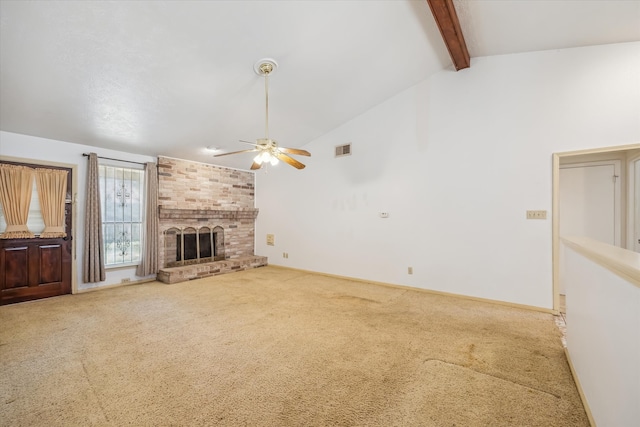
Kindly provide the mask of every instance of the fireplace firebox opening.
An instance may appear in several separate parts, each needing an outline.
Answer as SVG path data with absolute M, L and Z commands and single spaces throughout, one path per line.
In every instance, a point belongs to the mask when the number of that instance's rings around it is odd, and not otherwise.
M 197 233 L 199 234 L 192 233 L 187 234 L 176 235 L 176 244 L 177 248 L 175 261 L 199 259 L 212 258 L 212 240 L 211 242 L 212 235 L 209 233 Z M 180 238 L 184 239 L 184 257 L 182 257 Z M 213 239 L 214 243 L 213 248 L 214 253 L 213 254 L 215 257 L 215 235 L 213 235 Z
M 202 227 L 197 230 L 192 227 L 181 228 L 173 227 L 165 231 L 165 253 L 166 267 L 178 266 L 216 261 L 225 259 L 224 242 L 224 231 L 222 227 L 218 226 L 213 228 L 209 227 Z

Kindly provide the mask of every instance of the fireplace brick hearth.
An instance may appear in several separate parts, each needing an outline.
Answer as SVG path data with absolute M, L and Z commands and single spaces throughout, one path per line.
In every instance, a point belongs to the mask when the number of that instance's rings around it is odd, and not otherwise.
M 268 265 L 266 256 L 248 256 L 222 261 L 217 261 L 178 267 L 171 267 L 162 269 L 158 274 L 158 280 L 170 284 L 201 278 L 260 267 Z
M 255 221 L 259 210 L 254 208 L 254 173 L 236 170 L 183 160 L 159 157 L 158 161 L 159 183 L 159 268 L 158 279 L 166 283 L 171 283 L 267 265 L 267 257 L 255 256 L 254 251 Z M 216 256 L 202 260 L 176 260 L 176 236 L 182 234 L 195 234 L 216 230 Z

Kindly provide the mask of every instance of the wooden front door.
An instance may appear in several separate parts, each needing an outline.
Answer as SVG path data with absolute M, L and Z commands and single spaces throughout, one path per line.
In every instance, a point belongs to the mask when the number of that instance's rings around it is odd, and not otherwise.
M 46 239 L 37 238 L 29 239 L 0 239 L 0 305 L 37 299 L 71 293 L 72 243 L 72 209 L 71 198 L 72 178 L 71 169 L 60 167 L 26 164 L 22 163 L 6 162 L 32 167 L 45 167 L 51 169 L 62 169 L 68 171 L 67 186 L 67 194 L 65 206 L 65 217 L 67 237 Z

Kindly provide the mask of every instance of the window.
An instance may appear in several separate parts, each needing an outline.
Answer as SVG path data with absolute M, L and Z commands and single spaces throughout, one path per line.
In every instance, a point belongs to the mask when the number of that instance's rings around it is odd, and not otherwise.
M 99 164 L 101 206 L 105 259 L 106 267 L 136 264 L 140 262 L 143 235 L 144 189 L 144 170 Z

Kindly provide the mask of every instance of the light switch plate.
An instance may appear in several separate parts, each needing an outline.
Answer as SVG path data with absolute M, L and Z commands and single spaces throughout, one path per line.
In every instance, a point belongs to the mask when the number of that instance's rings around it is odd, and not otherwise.
M 545 210 L 527 210 L 526 215 L 527 215 L 527 219 L 543 219 L 543 220 L 547 219 L 547 211 Z

